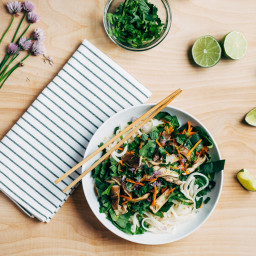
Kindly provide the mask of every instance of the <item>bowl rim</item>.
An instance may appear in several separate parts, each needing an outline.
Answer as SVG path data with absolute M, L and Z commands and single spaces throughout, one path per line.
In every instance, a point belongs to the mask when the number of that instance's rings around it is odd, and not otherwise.
M 107 15 L 110 4 L 116 0 L 108 0 L 104 8 L 103 17 L 103 25 L 106 33 L 111 40 L 115 44 L 124 49 L 132 51 L 139 52 L 149 50 L 155 47 L 159 44 L 165 39 L 169 32 L 172 24 L 172 13 L 170 5 L 168 0 L 161 0 L 165 6 L 166 11 L 167 15 L 167 22 L 166 29 L 162 36 L 153 44 L 143 48 L 134 48 L 124 45 L 120 42 L 109 35 L 107 21 Z
M 209 218 L 212 214 L 216 207 L 219 201 L 222 190 L 223 184 L 223 169 L 220 173 L 220 183 L 219 190 L 215 193 L 217 193 L 216 200 L 211 209 L 207 214 L 207 215 L 203 221 L 189 232 L 188 232 L 180 237 L 176 238 L 171 241 L 143 242 L 132 239 L 133 238 L 137 236 L 135 235 L 130 235 L 130 237 L 125 237 L 120 234 L 128 235 L 123 232 L 119 234 L 117 234 L 114 230 L 109 228 L 101 219 L 97 214 L 95 214 L 92 206 L 86 195 L 87 195 L 85 188 L 85 181 L 86 175 L 82 180 L 82 184 L 85 197 L 89 206 L 95 217 L 99 220 L 101 224 L 114 234 L 121 238 L 126 240 L 132 242 L 139 244 L 152 245 L 158 245 L 171 243 L 182 239 L 188 236 L 200 228 Z M 215 149 L 216 147 L 217 157 L 222 160 L 221 156 L 220 151 L 217 144 L 215 140 L 207 128 L 195 117 L 191 114 L 179 108 L 169 105 L 165 107 L 165 109 L 174 110 L 183 113 L 187 115 L 196 121 L 202 127 L 203 127 L 208 134 L 211 138 L 213 141 Z M 116 116 L 121 114 L 126 111 L 131 110 L 138 107 L 145 106 L 154 106 L 157 104 L 155 103 L 146 103 L 142 104 L 123 109 L 113 115 L 104 122 L 101 125 L 94 134 L 91 139 L 87 146 L 84 156 L 84 159 L 88 154 L 88 147 L 92 140 L 94 136 L 96 136 L 99 129 L 107 123 L 111 121 L 111 119 L 116 117 Z M 81 169 L 81 172 L 83 172 L 86 164 L 84 164 Z M 111 226 L 116 227 L 112 224 L 111 222 Z

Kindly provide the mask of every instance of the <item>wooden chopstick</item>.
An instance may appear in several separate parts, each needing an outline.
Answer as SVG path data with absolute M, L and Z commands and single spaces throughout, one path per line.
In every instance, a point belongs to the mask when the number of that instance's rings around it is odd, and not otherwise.
M 177 90 L 169 96 L 167 101 L 165 101 L 165 99 L 163 104 L 157 104 L 158 108 L 154 108 L 155 110 L 153 113 L 144 120 L 127 135 L 119 142 L 104 155 L 99 159 L 90 167 L 84 172 L 75 180 L 62 191 L 65 193 L 71 188 L 75 185 L 87 174 L 91 171 L 109 156 L 111 155 L 113 151 L 114 151 L 126 141 L 135 133 L 149 121 L 155 116 L 163 109 L 175 98 L 183 91 L 179 89 Z M 94 151 L 94 156 L 96 155 Z M 133 127 L 135 124 L 135 122 L 132 124 L 134 124 Z
M 144 114 L 123 130 L 116 135 L 102 146 L 100 147 L 94 152 L 88 156 L 72 168 L 61 176 L 55 181 L 55 184 L 57 184 L 72 173 L 84 164 L 107 147 L 112 143 L 119 138 L 124 134 L 135 126 L 150 114 L 153 112 L 163 104 L 166 102 L 175 95 L 181 92 L 181 90 L 179 89 L 169 95 L 164 99 Z

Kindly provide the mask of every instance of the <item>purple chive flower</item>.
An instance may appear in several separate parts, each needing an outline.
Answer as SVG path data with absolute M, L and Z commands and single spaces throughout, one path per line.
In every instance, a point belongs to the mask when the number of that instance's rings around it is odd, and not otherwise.
M 32 37 L 34 40 L 41 41 L 41 42 L 44 41 L 45 37 L 44 32 L 42 29 L 39 28 L 35 29 L 32 33 Z
M 148 197 L 146 200 L 149 202 L 153 201 L 152 200 L 151 197 Z
M 22 5 L 21 3 L 17 1 L 12 1 L 14 2 L 8 2 L 6 6 L 9 13 L 12 14 L 16 14 L 22 11 Z
M 19 41 L 19 45 L 21 48 L 21 49 L 26 51 L 30 49 L 32 45 L 32 41 L 27 39 L 26 37 L 21 37 Z
M 136 169 L 137 168 L 129 168 L 128 170 L 133 173 Z
M 23 10 L 26 12 L 32 12 L 34 9 L 34 4 L 28 1 L 25 1 L 23 4 Z
M 186 159 L 184 158 L 182 159 L 181 160 L 182 164 L 184 165 L 186 163 Z
M 38 56 L 39 55 L 44 54 L 45 50 L 43 45 L 38 41 L 35 41 L 32 45 L 30 50 L 32 55 Z
M 140 187 L 141 186 L 137 184 L 134 186 L 134 190 L 138 190 Z
M 27 19 L 29 23 L 35 23 L 39 21 L 40 20 L 40 16 L 34 12 L 29 12 L 27 16 Z
M 157 187 L 160 187 L 161 185 L 161 181 L 157 181 L 156 184 Z
M 20 53 L 18 52 L 17 52 L 19 48 L 17 44 L 13 43 L 10 43 L 7 49 L 7 53 L 10 55 L 12 55 L 16 53 Z
M 160 170 L 156 170 L 155 172 L 154 170 L 153 176 L 152 174 L 151 179 L 153 179 L 157 177 L 162 174 L 162 171 Z
M 153 181 L 155 182 L 151 183 L 151 186 L 155 187 L 154 186 L 160 187 L 161 186 L 161 182 L 159 181 Z

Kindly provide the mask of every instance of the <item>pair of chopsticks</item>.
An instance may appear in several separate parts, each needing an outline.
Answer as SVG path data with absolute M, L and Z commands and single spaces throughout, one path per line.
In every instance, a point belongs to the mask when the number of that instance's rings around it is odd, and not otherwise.
M 149 111 L 144 114 L 135 121 L 120 132 L 102 146 L 100 147 L 94 152 L 88 156 L 75 166 L 56 180 L 54 184 L 57 184 L 84 164 L 99 153 L 124 134 L 133 128 L 135 128 L 127 134 L 123 139 L 112 148 L 104 155 L 100 158 L 90 167 L 85 171 L 76 179 L 62 191 L 65 193 L 71 188 L 79 182 L 84 176 L 90 172 L 109 156 L 119 147 L 131 137 L 140 129 L 153 118 L 162 110 L 175 98 L 183 91 L 180 89 L 178 89 L 149 110 Z

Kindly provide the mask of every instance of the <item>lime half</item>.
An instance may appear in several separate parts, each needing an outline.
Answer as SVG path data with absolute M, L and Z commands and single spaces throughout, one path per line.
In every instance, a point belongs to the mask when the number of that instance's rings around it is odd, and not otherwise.
M 247 49 L 247 42 L 245 36 L 241 33 L 236 31 L 232 31 L 225 36 L 223 40 L 223 48 L 225 56 L 231 59 L 236 60 L 240 59 L 245 56 Z
M 250 191 L 256 191 L 256 181 L 254 177 L 245 169 L 243 169 L 239 171 L 237 175 L 237 178 L 241 185 L 246 189 Z
M 253 109 L 246 115 L 245 120 L 249 125 L 256 126 L 256 108 Z
M 192 49 L 192 56 L 196 64 L 202 67 L 211 67 L 217 64 L 219 61 L 221 57 L 221 47 L 217 40 L 214 37 L 207 35 L 199 38 L 194 42 Z

